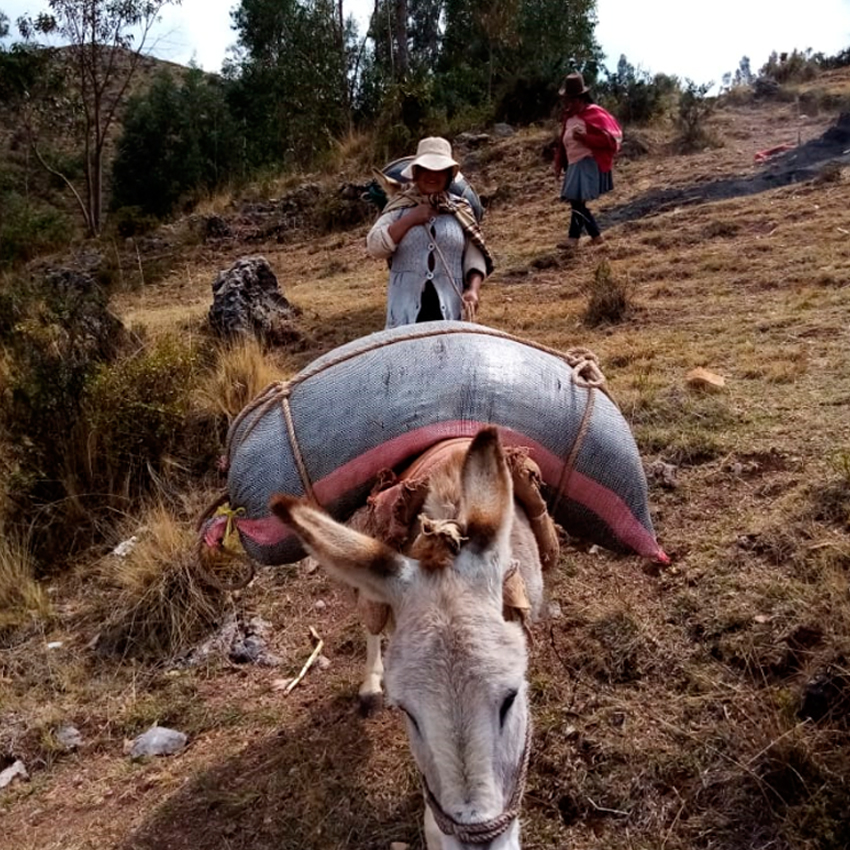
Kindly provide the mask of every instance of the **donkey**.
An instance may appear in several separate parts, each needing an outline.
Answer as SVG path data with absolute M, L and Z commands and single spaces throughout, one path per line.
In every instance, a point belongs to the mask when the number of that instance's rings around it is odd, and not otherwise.
M 425 804 L 424 828 L 428 850 L 461 850 L 472 846 L 494 850 L 520 850 L 519 812 L 529 758 L 531 733 L 526 676 L 527 650 L 523 624 L 505 618 L 503 585 L 516 573 L 521 577 L 530 620 L 536 618 L 542 606 L 543 587 L 540 551 L 526 511 L 514 498 L 513 476 L 495 427 L 481 429 L 464 453 L 453 454 L 431 473 L 419 521 L 420 531 L 407 553 L 400 553 L 384 542 L 339 523 L 307 503 L 279 493 L 271 498 L 270 509 L 299 536 L 306 550 L 336 579 L 354 587 L 364 598 L 389 607 L 391 631 L 387 649 L 384 679 L 389 699 L 405 713 L 410 747 L 422 777 Z

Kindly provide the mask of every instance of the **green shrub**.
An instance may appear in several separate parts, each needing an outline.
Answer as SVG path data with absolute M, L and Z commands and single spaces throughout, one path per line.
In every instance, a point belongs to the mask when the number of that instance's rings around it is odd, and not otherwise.
M 112 209 L 131 208 L 119 218 L 119 234 L 122 225 L 132 231 L 120 235 L 138 235 L 153 219 L 166 217 L 176 209 L 227 183 L 241 170 L 242 162 L 237 127 L 227 105 L 221 81 L 196 69 L 191 69 L 180 82 L 167 72 L 159 74 L 145 94 L 132 98 L 128 103 L 112 169 L 113 185 Z
M 126 513 L 165 482 L 209 467 L 218 442 L 215 417 L 193 411 L 193 390 L 206 353 L 199 345 L 181 338 L 165 337 L 129 350 L 130 335 L 107 310 L 105 292 L 88 276 L 63 270 L 31 284 L 0 293 L 0 311 L 11 318 L 0 326 L 4 357 L 0 390 L 4 396 L 0 423 L 8 524 L 12 531 L 29 532 L 34 557 L 41 574 L 59 569 L 77 552 L 104 539 L 115 512 Z
M 72 233 L 70 224 L 66 217 L 57 210 L 34 205 L 15 192 L 6 192 L 0 198 L 0 267 L 9 268 L 28 261 L 46 252 L 64 247 L 70 240 Z
M 660 74 L 652 75 L 645 71 L 630 64 L 623 54 L 614 73 L 606 70 L 607 78 L 599 87 L 600 96 L 621 122 L 627 124 L 647 124 L 662 116 L 667 110 L 673 97 L 679 89 L 679 82 L 676 77 Z
M 55 270 L 35 280 L 12 280 L 0 294 L 0 334 L 5 362 L 4 396 L 0 414 L 0 439 L 4 444 L 4 486 L 10 507 L 9 522 L 13 530 L 29 535 L 38 563 L 60 562 L 79 545 L 78 536 L 88 524 L 86 507 L 70 496 L 86 488 L 82 483 L 68 488 L 68 470 L 74 467 L 74 452 L 70 449 L 81 419 L 81 403 L 88 380 L 99 364 L 113 359 L 125 338 L 122 324 L 108 312 L 106 295 L 90 276 L 67 270 Z
M 143 208 L 137 205 L 119 207 L 110 217 L 109 224 L 121 238 L 128 238 L 143 235 L 152 231 L 159 226 L 159 221 L 156 217 L 145 212 Z
M 150 480 L 150 473 L 161 471 L 163 462 L 178 449 L 191 404 L 191 391 L 202 363 L 201 353 L 195 344 L 175 337 L 163 337 L 120 361 L 99 366 L 87 385 L 83 404 L 85 425 L 89 435 L 90 466 L 111 483 L 120 475 L 131 492 L 143 491 Z
M 711 138 L 706 129 L 705 122 L 714 110 L 715 100 L 706 96 L 712 85 L 708 83 L 699 85 L 687 79 L 685 87 L 681 92 L 678 109 L 675 119 L 675 123 L 678 130 L 677 142 L 679 149 L 685 152 L 691 152 L 704 147 L 712 142 Z
M 815 78 L 820 70 L 817 58 L 812 55 L 812 50 L 800 51 L 795 49 L 790 54 L 786 52 L 780 53 L 773 51 L 765 64 L 760 70 L 760 76 L 772 78 L 780 83 L 795 82 L 805 82 Z

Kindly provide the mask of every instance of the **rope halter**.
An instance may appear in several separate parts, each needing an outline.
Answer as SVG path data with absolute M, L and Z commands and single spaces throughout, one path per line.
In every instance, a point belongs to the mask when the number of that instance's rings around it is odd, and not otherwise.
M 422 778 L 425 798 L 439 829 L 444 835 L 455 838 L 463 844 L 480 845 L 487 844 L 505 833 L 519 814 L 527 776 L 529 762 L 532 728 L 529 720 L 526 730 L 526 736 L 519 769 L 510 799 L 502 813 L 486 821 L 471 823 L 461 823 L 445 812 L 429 787 L 423 773 Z

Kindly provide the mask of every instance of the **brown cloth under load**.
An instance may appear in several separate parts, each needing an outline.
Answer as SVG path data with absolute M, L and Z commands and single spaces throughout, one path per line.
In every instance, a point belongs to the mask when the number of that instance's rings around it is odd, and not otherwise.
M 472 438 L 457 438 L 435 447 L 433 456 L 420 458 L 399 478 L 390 469 L 381 474 L 365 506 L 351 518 L 350 525 L 358 530 L 383 540 L 398 551 L 403 551 L 408 544 L 428 492 L 428 477 L 435 464 L 442 461 L 448 453 L 467 448 Z M 548 511 L 540 489 L 542 480 L 540 469 L 523 448 L 510 448 L 505 452 L 512 475 L 515 499 L 524 509 L 537 544 L 543 571 L 549 570 L 558 562 L 560 550 L 556 526 Z M 530 606 L 524 582 L 515 563 L 504 578 L 503 599 L 506 619 L 519 620 L 526 628 Z M 365 627 L 371 634 L 379 634 L 387 627 L 391 613 L 389 606 L 358 595 L 357 607 Z

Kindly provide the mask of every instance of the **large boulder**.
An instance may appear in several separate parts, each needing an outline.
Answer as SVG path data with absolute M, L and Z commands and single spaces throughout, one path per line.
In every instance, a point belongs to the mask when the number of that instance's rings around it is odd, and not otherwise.
M 287 300 L 280 289 L 277 278 L 264 257 L 247 257 L 237 261 L 229 269 L 221 271 L 212 285 L 213 303 L 209 312 L 209 321 L 212 328 L 217 334 L 226 339 L 233 339 L 242 336 L 254 336 L 262 342 L 274 345 L 288 344 L 300 340 L 301 336 L 295 321 L 301 311 Z

